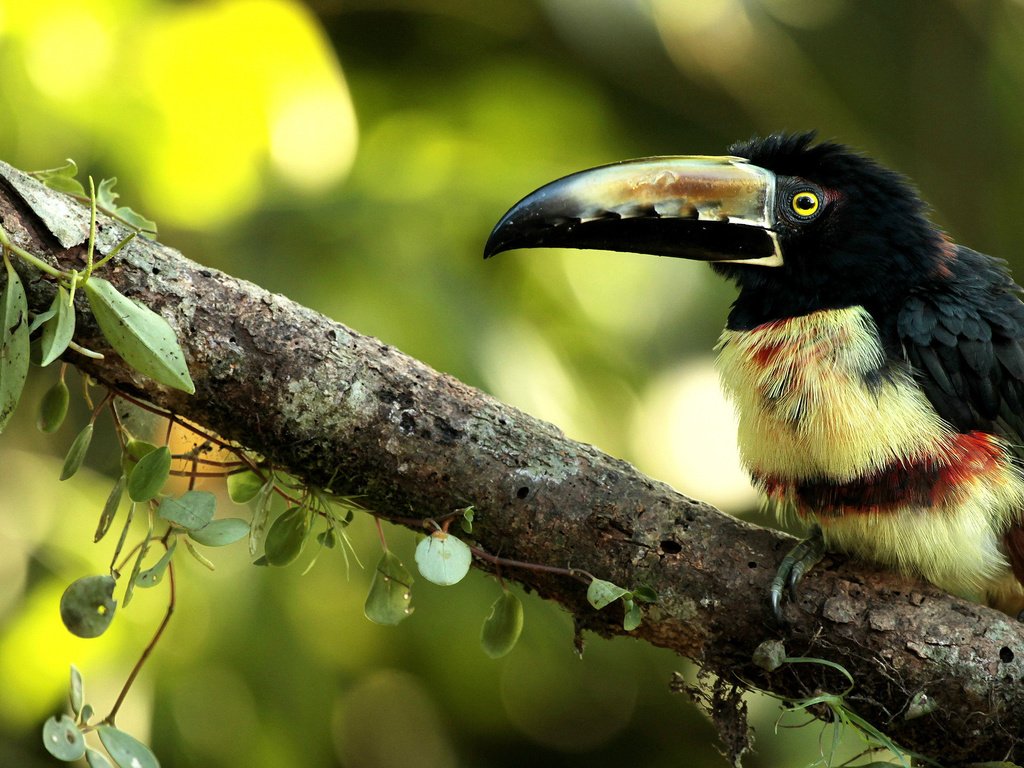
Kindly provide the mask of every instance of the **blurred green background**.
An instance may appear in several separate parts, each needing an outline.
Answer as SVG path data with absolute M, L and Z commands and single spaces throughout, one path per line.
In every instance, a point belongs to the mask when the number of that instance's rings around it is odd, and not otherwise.
M 757 504 L 736 463 L 731 412 L 719 395 L 709 356 L 733 292 L 697 264 L 620 254 L 534 252 L 483 263 L 479 253 L 491 226 L 511 203 L 538 185 L 574 170 L 637 155 L 723 152 L 728 143 L 757 133 L 818 128 L 822 136 L 853 143 L 914 178 L 943 226 L 960 242 L 1015 261 L 1024 235 L 1024 8 L 1020 2 L 843 0 L 279 0 L 3 0 L 0 4 L 0 157 L 24 169 L 49 168 L 72 156 L 87 174 L 119 177 L 120 200 L 159 222 L 161 239 L 197 260 L 279 291 L 498 396 L 734 514 L 751 514 Z M 164 640 L 133 690 L 118 724 L 152 744 L 165 766 L 350 766 L 354 768 L 555 765 L 721 766 L 710 724 L 667 686 L 672 670 L 694 671 L 674 655 L 630 641 L 590 641 L 582 661 L 574 655 L 570 618 L 552 606 L 527 597 L 525 634 L 512 655 L 493 663 L 478 648 L 479 627 L 499 587 L 479 574 L 448 590 L 418 583 L 415 616 L 396 629 L 373 626 L 361 614 L 370 574 L 328 552 L 311 571 L 253 569 L 240 545 L 215 552 L 216 573 L 181 558 L 178 611 Z M 105 569 L 113 543 L 91 544 L 93 528 L 117 467 L 108 424 L 85 472 L 60 485 L 56 475 L 83 411 L 53 437 L 35 432 L 33 408 L 54 374 L 35 372 L 20 413 L 0 441 L 0 766 L 52 766 L 39 745 L 40 722 L 64 706 L 68 664 L 85 674 L 88 700 L 105 713 L 165 608 L 162 589 L 140 594 L 101 640 L 74 640 L 61 627 L 56 603 L 70 580 Z M 769 699 L 751 700 L 758 750 L 747 766 L 812 764 L 832 738 L 819 724 L 774 733 L 779 707 Z M 361 519 L 351 531 L 364 565 L 377 559 L 372 525 Z M 411 564 L 412 538 L 392 530 L 393 547 Z M 862 744 L 848 737 L 841 755 L 855 755 Z

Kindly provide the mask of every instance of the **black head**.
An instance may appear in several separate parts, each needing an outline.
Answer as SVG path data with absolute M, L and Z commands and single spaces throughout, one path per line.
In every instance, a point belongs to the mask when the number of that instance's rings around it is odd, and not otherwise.
M 814 133 L 757 138 L 730 146 L 730 152 L 776 174 L 776 216 L 774 226 L 785 261 L 778 269 L 760 269 L 747 265 L 716 262 L 713 269 L 736 282 L 742 290 L 732 317 L 733 325 L 744 326 L 824 308 L 863 305 L 875 315 L 897 305 L 910 288 L 927 282 L 939 270 L 943 252 L 943 236 L 927 217 L 927 208 L 906 178 L 845 146 L 830 142 L 813 144 Z
M 814 144 L 814 133 L 760 137 L 730 147 L 731 156 L 715 158 L 694 156 L 651 158 L 601 167 L 567 176 L 530 194 L 508 212 L 491 233 L 484 255 L 514 248 L 546 246 L 607 249 L 650 253 L 709 261 L 717 272 L 737 282 L 740 291 L 729 324 L 738 328 L 827 308 L 862 305 L 876 315 L 897 304 L 910 289 L 927 282 L 941 271 L 945 250 L 942 234 L 928 221 L 925 206 L 906 179 L 845 146 L 828 142 Z

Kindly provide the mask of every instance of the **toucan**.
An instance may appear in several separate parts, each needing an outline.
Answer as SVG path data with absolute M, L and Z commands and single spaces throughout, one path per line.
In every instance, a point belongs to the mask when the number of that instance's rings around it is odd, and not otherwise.
M 956 244 L 929 219 L 927 207 L 907 178 L 845 145 L 801 133 L 764 136 L 730 146 L 728 156 L 669 156 L 627 161 L 580 171 L 541 187 L 514 205 L 495 226 L 485 246 L 485 257 L 519 248 L 576 248 L 634 252 L 704 261 L 739 288 L 717 347 L 717 367 L 724 391 L 736 406 L 740 456 L 757 489 L 783 514 L 795 512 L 811 533 L 784 558 L 770 589 L 770 606 L 781 620 L 785 592 L 796 598 L 799 579 L 828 551 L 844 553 L 926 579 L 946 591 L 1020 616 L 1024 606 L 1024 303 L 1004 261 Z

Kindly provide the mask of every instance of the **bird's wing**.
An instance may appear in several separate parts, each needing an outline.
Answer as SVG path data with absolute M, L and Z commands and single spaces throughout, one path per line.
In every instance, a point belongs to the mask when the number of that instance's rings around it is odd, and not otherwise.
M 1014 283 L 1002 262 L 959 246 L 950 265 L 960 274 L 940 288 L 915 293 L 906 300 L 897 317 L 897 330 L 904 352 L 929 400 L 938 413 L 961 432 L 977 430 L 999 435 L 1009 444 L 1018 458 L 1024 460 L 1024 305 L 1020 298 L 1021 288 Z

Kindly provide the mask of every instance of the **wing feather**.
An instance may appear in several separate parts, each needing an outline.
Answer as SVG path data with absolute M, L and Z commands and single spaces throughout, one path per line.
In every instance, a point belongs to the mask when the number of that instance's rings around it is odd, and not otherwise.
M 960 431 L 980 430 L 997 434 L 1012 444 L 1019 455 L 1024 456 L 1024 306 L 1021 300 L 1021 288 L 1014 283 L 1003 262 L 958 246 L 948 265 L 953 272 L 952 278 L 934 284 L 909 296 L 897 315 L 897 331 L 906 359 L 936 411 Z

